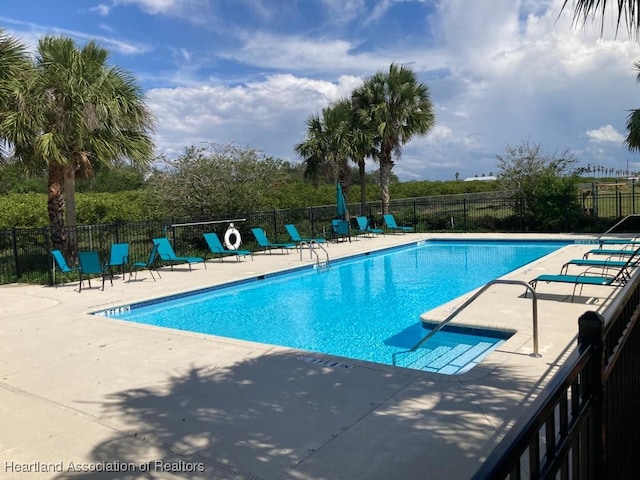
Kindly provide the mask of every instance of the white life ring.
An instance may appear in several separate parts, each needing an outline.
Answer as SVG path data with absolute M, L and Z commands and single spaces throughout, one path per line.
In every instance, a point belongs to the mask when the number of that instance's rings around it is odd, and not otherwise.
M 227 229 L 224 236 L 224 241 L 227 249 L 232 250 L 237 250 L 241 244 L 241 236 L 239 232 L 234 226 L 232 222 Z

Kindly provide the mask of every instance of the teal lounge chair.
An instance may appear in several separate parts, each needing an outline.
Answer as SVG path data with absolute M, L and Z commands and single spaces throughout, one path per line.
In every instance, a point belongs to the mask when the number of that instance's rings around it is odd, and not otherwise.
M 252 228 L 251 230 L 258 244 L 258 246 L 264 250 L 268 250 L 271 255 L 273 249 L 280 249 L 284 252 L 288 253 L 289 250 L 296 248 L 296 244 L 292 243 L 271 243 L 268 239 L 265 232 L 262 228 Z
M 153 271 L 155 271 L 159 278 L 161 278 L 159 271 L 157 270 L 157 266 L 159 255 L 159 245 L 154 243 L 149 257 L 146 262 L 135 262 L 130 265 L 129 279 L 131 279 L 132 274 L 135 273 L 135 277 L 137 281 L 137 273 L 139 270 L 148 269 L 155 283 L 156 280 Z
M 225 249 L 216 233 L 204 233 L 203 235 L 211 253 L 215 256 L 218 256 L 222 263 L 224 256 L 235 256 L 238 261 L 240 261 L 240 258 L 250 254 L 253 261 L 253 256 L 251 251 L 247 250 L 233 250 Z
M 605 255 L 610 258 L 617 257 L 621 259 L 630 257 L 635 255 L 636 249 L 592 249 L 584 254 L 583 258 L 587 259 L 591 255 Z
M 392 232 L 398 232 L 405 233 L 412 232 L 415 230 L 411 227 L 405 226 L 401 226 L 397 225 L 394 215 L 390 214 L 383 214 L 383 218 L 387 228 Z
M 621 245 L 636 246 L 640 245 L 640 239 L 635 238 L 633 239 L 599 239 L 600 248 L 603 248 L 604 245 Z
M 160 238 L 156 238 L 152 240 L 154 244 L 158 245 L 158 255 L 162 261 L 170 265 L 172 270 L 174 265 L 187 263 L 191 272 L 193 263 L 203 263 L 207 267 L 203 257 L 178 257 L 175 252 L 169 241 L 165 236 Z
M 638 248 L 625 260 L 614 260 L 610 258 L 604 259 L 594 259 L 590 258 L 572 259 L 564 264 L 561 270 L 561 274 L 566 274 L 570 265 L 593 267 L 601 267 L 604 273 L 608 272 L 609 269 L 615 269 L 617 270 L 623 268 L 627 269 L 637 267 L 640 261 L 640 248 Z
M 125 269 L 129 263 L 129 243 L 117 243 L 111 245 L 109 261 L 107 265 L 112 279 L 113 277 L 113 270 L 119 268 L 122 274 L 123 280 L 125 279 Z
M 379 228 L 373 228 L 370 226 L 368 218 L 364 216 L 356 216 L 356 220 L 358 227 L 355 234 L 360 233 L 366 235 L 371 235 L 384 234 L 384 230 Z
M 577 286 L 580 285 L 580 294 L 584 285 L 615 286 L 623 286 L 628 281 L 629 277 L 627 268 L 623 267 L 614 275 L 603 274 L 601 275 L 590 275 L 589 269 L 577 275 L 560 274 L 556 275 L 552 274 L 543 274 L 528 282 L 535 291 L 538 282 L 543 282 L 568 283 L 573 284 L 573 288 L 571 300 L 573 302 Z
M 82 289 L 83 279 L 85 276 L 91 289 L 91 275 L 102 275 L 102 290 L 104 291 L 105 278 L 109 269 L 107 264 L 102 264 L 98 251 L 84 251 L 78 253 L 80 278 L 79 293 Z M 113 285 L 113 281 L 111 279 L 111 285 Z
M 318 244 L 326 243 L 326 238 L 309 238 L 301 237 L 295 225 L 291 224 L 285 224 L 285 228 L 293 242 L 297 243 L 299 245 L 303 243 L 308 243 L 314 242 Z
M 55 278 L 56 266 L 61 273 L 65 274 L 79 271 L 79 267 L 69 267 L 61 251 L 59 250 L 53 250 L 51 253 L 54 260 L 53 269 L 53 282 L 55 285 Z M 63 278 L 63 286 L 64 284 L 64 275 Z

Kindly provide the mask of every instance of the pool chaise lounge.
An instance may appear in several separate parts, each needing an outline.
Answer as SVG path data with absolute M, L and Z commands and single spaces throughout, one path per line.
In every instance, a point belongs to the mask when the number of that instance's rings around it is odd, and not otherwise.
M 622 258 L 631 256 L 636 255 L 637 249 L 593 249 L 586 252 L 583 257 L 585 259 L 589 257 L 589 255 L 605 255 L 610 258 L 615 257 Z
M 413 227 L 405 226 L 399 226 L 396 222 L 394 215 L 390 214 L 384 214 L 383 217 L 386 226 L 392 233 L 397 232 L 406 233 L 415 231 Z
M 380 234 L 384 234 L 384 230 L 379 228 L 374 228 L 370 226 L 369 219 L 365 216 L 357 216 L 356 220 L 358 228 L 355 232 L 357 234 L 369 235 L 374 236 Z
M 634 238 L 632 239 L 602 239 L 598 240 L 601 249 L 605 245 L 621 245 L 636 246 L 640 246 L 640 238 Z
M 193 263 L 202 263 L 206 266 L 204 258 L 200 257 L 180 257 L 176 255 L 174 250 L 169 241 L 165 236 L 160 238 L 155 238 L 152 240 L 154 244 L 158 245 L 158 255 L 163 263 L 170 264 L 172 271 L 174 265 L 187 263 L 191 272 Z
M 535 291 L 538 282 L 555 283 L 566 283 L 573 284 L 573 288 L 571 300 L 573 302 L 577 286 L 580 285 L 580 293 L 585 285 L 614 286 L 624 286 L 630 277 L 629 269 L 634 261 L 634 257 L 629 257 L 614 275 L 603 272 L 599 275 L 593 274 L 592 269 L 599 266 L 590 266 L 584 271 L 579 274 L 571 275 L 565 273 L 557 274 L 543 274 L 528 282 Z M 636 249 L 635 253 L 639 253 Z
M 297 248 L 297 245 L 294 243 L 273 243 L 269 241 L 267 236 L 265 232 L 262 228 L 252 228 L 251 230 L 254 236 L 259 247 L 271 254 L 273 249 L 279 249 L 283 251 L 283 253 L 288 253 L 289 250 Z
M 560 274 L 543 274 L 528 282 L 535 291 L 538 282 L 555 283 L 568 283 L 574 285 L 571 300 L 573 302 L 577 286 L 581 286 L 580 293 L 584 285 L 613 286 L 621 286 L 625 284 L 628 278 L 622 269 L 615 276 L 606 275 L 588 275 L 584 272 L 576 275 Z
M 630 263 L 622 260 L 610 260 L 586 259 L 572 259 L 564 264 L 561 269 L 561 274 L 567 274 L 569 265 L 593 267 L 601 267 L 605 271 L 609 269 L 615 269 L 617 270 L 621 268 L 634 267 L 638 266 L 638 260 Z
M 224 247 L 216 233 L 210 232 L 208 233 L 204 233 L 203 235 L 208 247 L 213 256 L 217 256 L 220 260 L 222 262 L 225 256 L 235 256 L 238 262 L 243 257 L 250 255 L 253 261 L 253 256 L 251 251 L 247 250 L 231 250 L 224 248 Z
M 298 244 L 299 247 L 302 244 L 308 244 L 314 242 L 318 244 L 326 243 L 326 239 L 320 237 L 314 238 L 306 237 L 302 237 L 294 224 L 285 224 L 284 226 L 292 241 Z

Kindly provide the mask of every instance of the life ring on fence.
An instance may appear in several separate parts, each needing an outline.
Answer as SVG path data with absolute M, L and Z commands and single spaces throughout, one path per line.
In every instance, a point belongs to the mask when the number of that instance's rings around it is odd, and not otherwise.
M 234 226 L 232 222 L 227 229 L 224 236 L 224 241 L 227 249 L 232 250 L 237 250 L 241 244 L 241 236 L 239 232 Z

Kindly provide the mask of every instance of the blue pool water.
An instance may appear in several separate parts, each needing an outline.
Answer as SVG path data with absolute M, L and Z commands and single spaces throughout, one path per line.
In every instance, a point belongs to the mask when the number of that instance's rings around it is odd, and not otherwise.
M 332 263 L 329 269 L 306 269 L 288 274 L 274 275 L 162 301 L 153 302 L 97 313 L 136 322 L 282 346 L 391 365 L 394 352 L 407 350 L 425 335 L 419 315 L 566 245 L 558 242 L 492 242 L 430 241 Z M 440 332 L 425 344 L 421 357 L 411 360 L 412 368 L 449 373 L 458 373 L 472 366 L 476 360 L 474 352 L 489 351 L 505 337 L 490 335 L 463 335 L 457 332 Z M 461 352 L 455 359 L 445 360 L 452 350 Z M 459 345 L 468 345 L 462 352 Z

